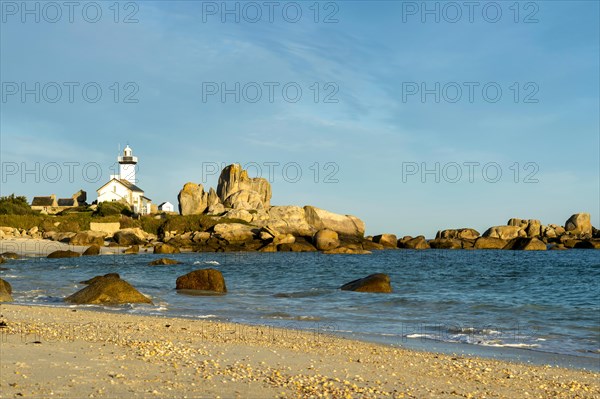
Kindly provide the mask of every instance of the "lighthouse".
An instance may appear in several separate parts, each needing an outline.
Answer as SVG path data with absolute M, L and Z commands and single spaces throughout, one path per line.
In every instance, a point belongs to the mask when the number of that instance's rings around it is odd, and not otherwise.
M 133 156 L 132 149 L 127 145 L 123 152 L 123 156 L 118 156 L 119 170 L 119 180 L 125 180 L 133 184 L 137 184 L 136 173 L 136 166 L 138 161 L 137 157 Z
M 144 192 L 141 188 L 137 186 L 136 170 L 138 161 L 137 157 L 133 156 L 133 150 L 127 145 L 123 152 L 122 156 L 118 156 L 117 160 L 119 165 L 119 174 L 110 176 L 110 181 L 105 184 L 97 190 L 98 196 L 97 203 L 117 201 L 130 205 L 134 213 L 143 215 L 150 214 L 152 210 L 152 204 L 151 199 L 144 196 Z

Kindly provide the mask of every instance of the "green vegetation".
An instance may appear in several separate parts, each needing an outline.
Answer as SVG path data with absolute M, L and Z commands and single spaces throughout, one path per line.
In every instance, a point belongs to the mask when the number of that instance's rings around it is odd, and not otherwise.
M 99 203 L 95 212 L 94 211 L 94 216 L 106 216 L 119 215 L 132 216 L 133 214 L 132 210 L 127 204 L 120 202 L 102 202 Z
M 25 197 L 10 196 L 0 198 L 0 226 L 4 226 L 28 230 L 37 226 L 41 232 L 55 231 L 60 232 L 73 232 L 89 230 L 91 222 L 110 223 L 119 222 L 121 228 L 140 228 L 148 233 L 160 235 L 168 231 L 176 231 L 180 233 L 196 231 L 205 231 L 220 223 L 234 223 L 249 224 L 241 219 L 230 219 L 219 216 L 199 215 L 184 216 L 180 215 L 168 215 L 163 218 L 156 218 L 152 216 L 144 216 L 134 219 L 130 208 L 125 204 L 118 202 L 103 202 L 99 204 L 95 211 L 88 207 L 70 208 L 57 215 L 45 215 L 31 210 Z
M 31 208 L 25 196 L 16 196 L 12 193 L 10 196 L 0 197 L 0 215 L 30 215 L 35 213 Z

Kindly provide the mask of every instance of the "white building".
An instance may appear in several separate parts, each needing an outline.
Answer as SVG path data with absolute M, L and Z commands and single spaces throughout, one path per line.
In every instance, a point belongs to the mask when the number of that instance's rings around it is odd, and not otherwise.
M 132 155 L 132 149 L 128 146 L 124 149 L 123 156 L 118 156 L 119 170 L 119 175 L 110 175 L 110 181 L 105 184 L 97 190 L 98 198 L 97 202 L 121 201 L 130 205 L 134 213 L 145 215 L 151 213 L 151 199 L 144 196 L 144 191 L 136 185 L 136 166 L 138 161 L 137 157 Z
M 174 212 L 174 205 L 171 203 L 167 201 L 162 203 L 158 206 L 158 210 L 160 211 L 167 212 Z

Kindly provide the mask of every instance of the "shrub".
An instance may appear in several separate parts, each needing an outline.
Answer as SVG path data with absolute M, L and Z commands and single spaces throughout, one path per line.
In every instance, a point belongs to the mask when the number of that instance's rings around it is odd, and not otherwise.
M 95 216 L 104 216 L 119 215 L 132 216 L 133 213 L 131 209 L 127 204 L 120 202 L 100 202 L 97 207 L 96 211 L 92 214 Z
M 0 197 L 0 215 L 30 215 L 35 213 L 31 208 L 25 196 L 16 196 L 12 193 L 10 196 Z

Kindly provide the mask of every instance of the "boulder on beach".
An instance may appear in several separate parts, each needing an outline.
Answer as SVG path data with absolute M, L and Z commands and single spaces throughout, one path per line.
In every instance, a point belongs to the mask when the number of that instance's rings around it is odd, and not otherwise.
M 95 244 L 93 245 L 92 245 L 85 250 L 82 255 L 85 256 L 95 256 L 100 254 L 101 248 L 99 245 Z
M 81 290 L 65 298 L 66 302 L 78 304 L 108 304 L 113 305 L 131 303 L 153 303 L 150 299 L 142 294 L 126 281 L 114 276 L 98 276 L 91 279 L 91 283 Z
M 371 241 L 367 240 L 363 240 L 361 243 L 362 249 L 369 251 L 374 250 L 382 250 L 386 248 L 381 244 Z
M 79 257 L 80 255 L 79 253 L 69 250 L 58 250 L 49 254 L 47 257 L 52 259 L 55 258 L 70 258 Z
M 163 243 L 159 243 L 154 246 L 153 253 L 156 254 L 171 254 L 180 253 L 180 251 L 178 248 L 168 244 Z
M 221 272 L 213 268 L 199 269 L 178 277 L 176 281 L 176 290 L 192 290 L 209 291 L 221 293 L 226 293 L 227 290 L 223 276 Z
M 327 229 L 323 229 L 318 231 L 314 236 L 313 241 L 315 246 L 318 250 L 325 251 L 331 250 L 338 247 L 340 245 L 338 233 L 332 230 Z
M 386 274 L 380 273 L 376 273 L 360 279 L 354 280 L 345 284 L 340 287 L 341 290 L 361 292 L 380 293 L 391 293 L 392 289 L 389 276 Z
M 5 252 L 1 254 L 0 253 L 0 257 L 4 258 L 5 259 L 19 259 L 19 255 L 17 253 L 13 252 Z
M 517 250 L 546 250 L 547 248 L 546 244 L 542 241 L 537 238 L 533 237 L 527 238 L 529 237 L 519 237 L 512 240 L 508 243 L 504 249 Z
M 132 245 L 132 246 L 128 248 L 123 251 L 124 254 L 138 254 L 140 249 L 139 250 L 139 245 Z
M 507 241 L 499 238 L 491 237 L 479 237 L 475 242 L 473 248 L 478 249 L 503 249 L 507 246 Z
M 586 239 L 588 240 L 583 240 L 575 244 L 574 248 L 581 249 L 600 249 L 600 239 Z
M 149 262 L 150 267 L 151 266 L 164 265 L 171 265 L 180 264 L 180 262 L 179 261 L 167 258 L 162 258 Z
M 70 245 L 87 246 L 95 244 L 95 245 L 102 246 L 104 245 L 104 240 L 106 236 L 106 233 L 95 231 L 87 230 L 89 231 L 82 231 L 77 233 L 72 237 L 70 238 L 69 243 Z
M 121 246 L 125 246 L 138 245 L 144 244 L 146 241 L 144 232 L 139 228 L 125 228 L 127 229 L 122 229 L 113 234 L 113 240 Z
M 11 293 L 12 295 L 12 288 L 10 284 L 6 281 L 0 278 L 0 302 L 12 302 L 13 300 Z
M 241 242 L 250 241 L 254 238 L 254 231 L 259 229 L 250 225 L 239 223 L 220 223 L 213 227 L 214 234 L 218 237 L 223 239 L 230 243 L 237 243 Z
M 306 222 L 316 230 L 328 229 L 344 235 L 360 237 L 364 237 L 365 227 L 365 223 L 360 219 L 354 216 L 338 214 L 312 206 L 306 206 L 304 207 Z
M 373 237 L 372 241 L 381 245 L 385 247 L 386 248 L 397 248 L 397 244 L 398 240 L 395 234 L 381 234 Z

